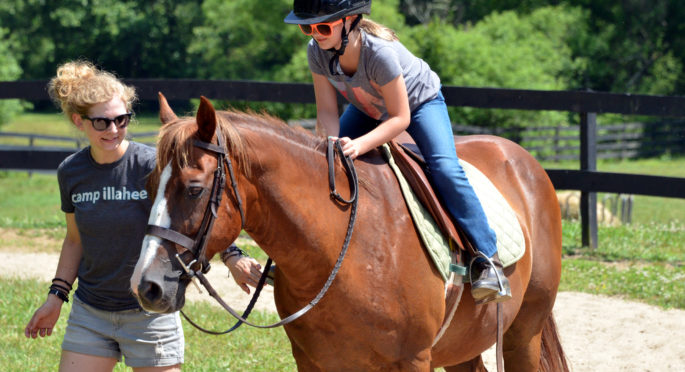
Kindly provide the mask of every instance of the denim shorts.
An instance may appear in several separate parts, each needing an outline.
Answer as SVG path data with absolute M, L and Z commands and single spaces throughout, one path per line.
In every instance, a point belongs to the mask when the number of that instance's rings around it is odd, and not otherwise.
M 123 356 L 126 365 L 130 367 L 153 367 L 170 366 L 183 363 L 184 359 L 184 335 L 178 312 L 171 314 L 157 314 L 138 309 L 119 311 L 108 311 L 97 309 L 86 304 L 74 296 L 73 303 L 62 345 L 63 350 L 90 355 L 117 359 L 121 361 Z

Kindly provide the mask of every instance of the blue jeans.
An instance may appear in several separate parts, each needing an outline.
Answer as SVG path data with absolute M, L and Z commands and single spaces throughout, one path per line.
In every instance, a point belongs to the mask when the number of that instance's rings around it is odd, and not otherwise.
M 416 143 L 424 157 L 430 172 L 429 177 L 452 217 L 464 231 L 477 250 L 490 257 L 496 253 L 496 237 L 494 232 L 490 227 L 480 202 L 458 161 L 451 125 L 443 95 L 440 91 L 438 96 L 432 100 L 424 103 L 412 112 L 410 124 L 407 130 Z M 374 129 L 381 122 L 368 116 L 353 105 L 349 105 L 340 118 L 340 130 L 339 137 L 357 138 Z

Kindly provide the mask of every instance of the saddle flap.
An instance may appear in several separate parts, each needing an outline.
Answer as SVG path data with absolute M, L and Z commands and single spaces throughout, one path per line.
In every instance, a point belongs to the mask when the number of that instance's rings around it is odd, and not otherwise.
M 462 249 L 467 246 L 473 253 L 473 248 L 459 227 L 455 225 L 450 216 L 442 205 L 424 172 L 425 164 L 421 155 L 411 150 L 410 147 L 417 147 L 413 144 L 400 144 L 393 140 L 389 144 L 390 151 L 398 167 L 418 198 L 434 219 L 442 233 L 450 238 Z

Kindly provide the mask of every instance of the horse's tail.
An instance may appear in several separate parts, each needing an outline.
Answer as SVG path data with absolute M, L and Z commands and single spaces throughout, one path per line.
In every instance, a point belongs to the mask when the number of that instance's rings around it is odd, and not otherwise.
M 552 313 L 550 313 L 543 327 L 541 340 L 540 367 L 540 372 L 569 372 L 570 370 L 568 366 L 567 359 L 562 347 L 558 333 L 556 323 Z

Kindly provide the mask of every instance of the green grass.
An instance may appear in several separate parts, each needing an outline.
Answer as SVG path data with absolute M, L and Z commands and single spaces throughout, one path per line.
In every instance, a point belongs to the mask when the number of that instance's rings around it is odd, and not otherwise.
M 189 371 L 296 371 L 289 344 L 283 328 L 265 330 L 243 326 L 229 335 L 211 336 L 199 332 L 184 320 L 183 324 L 185 336 L 185 363 L 182 369 Z M 49 283 L 32 280 L 3 279 L 3 295 L 0 299 L 0 347 L 3 356 L 0 360 L 0 371 L 56 371 L 59 363 L 62 341 L 71 304 L 65 304 L 52 336 L 46 338 L 26 339 L 22 331 L 35 310 L 43 303 Z M 219 330 L 227 329 L 235 322 L 224 310 L 202 303 L 189 303 L 183 310 L 188 314 L 192 314 L 193 320 L 206 327 Z M 278 320 L 277 315 L 255 312 L 249 318 L 259 324 L 273 323 Z M 131 371 L 120 362 L 114 371 Z
M 584 258 L 565 258 L 563 262 L 563 273 L 559 291 L 574 291 L 613 296 L 617 296 L 627 299 L 640 301 L 665 308 L 674 308 L 685 309 L 685 269 L 682 265 L 674 266 L 660 263 L 650 264 L 643 264 L 639 262 L 627 262 L 621 265 L 612 265 L 602 262 Z
M 60 209 L 59 188 L 55 174 L 41 174 L 35 173 L 31 175 L 25 172 L 5 171 L 0 171 L 0 219 L 0 227 L 25 228 L 58 228 L 64 225 L 64 215 Z
M 580 223 L 563 221 L 563 254 L 561 291 L 576 291 L 607 295 L 616 295 L 624 298 L 641 301 L 666 308 L 685 308 L 685 229 L 684 225 L 666 224 L 635 225 L 612 227 L 599 227 L 598 232 L 599 247 L 594 250 L 582 246 L 580 239 Z

